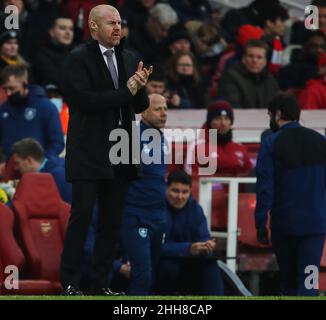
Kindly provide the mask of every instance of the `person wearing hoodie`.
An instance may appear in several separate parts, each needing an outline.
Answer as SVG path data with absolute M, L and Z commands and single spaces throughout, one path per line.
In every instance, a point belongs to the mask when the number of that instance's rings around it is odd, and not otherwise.
M 1 73 L 0 78 L 0 82 L 8 96 L 8 101 L 1 106 L 0 111 L 0 144 L 8 160 L 11 154 L 11 148 L 14 143 L 24 138 L 29 137 L 36 139 L 41 144 L 45 151 L 46 156 L 57 156 L 64 150 L 64 139 L 59 114 L 57 109 L 46 96 L 44 90 L 40 87 L 28 84 L 28 71 L 26 65 L 11 65 L 5 67 Z
M 220 176 L 240 176 L 247 175 L 252 168 L 252 164 L 250 160 L 248 152 L 245 146 L 241 144 L 232 141 L 232 125 L 234 121 L 234 115 L 232 107 L 227 101 L 218 101 L 208 105 L 207 118 L 206 122 L 202 128 L 205 133 L 205 137 L 201 136 L 199 140 L 190 145 L 187 154 L 186 162 L 184 168 L 186 172 L 194 177 L 199 175 L 200 164 L 194 156 L 200 154 L 208 154 L 209 150 L 214 150 L 210 153 L 210 157 L 217 157 L 217 170 L 215 175 Z M 217 141 L 209 141 L 208 129 L 209 131 L 210 129 L 217 130 Z
M 55 156 L 47 157 L 45 155 L 44 150 L 40 143 L 36 140 L 31 138 L 25 138 L 21 140 L 16 142 L 12 147 L 12 153 L 14 158 L 14 162 L 16 170 L 22 175 L 26 173 L 33 172 L 48 173 L 52 175 L 54 179 L 62 199 L 66 202 L 70 204 L 72 196 L 71 195 L 71 184 L 67 182 L 65 176 L 65 172 L 64 159 Z
M 165 241 L 162 247 L 162 253 L 159 265 L 157 290 L 158 294 L 169 295 L 174 295 L 178 294 L 187 295 L 223 295 L 223 283 L 219 268 L 216 263 L 216 242 L 212 239 L 208 229 L 206 218 L 202 208 L 191 195 L 192 179 L 188 174 L 181 170 L 177 170 L 172 172 L 168 177 L 166 193 L 167 213 L 167 224 Z

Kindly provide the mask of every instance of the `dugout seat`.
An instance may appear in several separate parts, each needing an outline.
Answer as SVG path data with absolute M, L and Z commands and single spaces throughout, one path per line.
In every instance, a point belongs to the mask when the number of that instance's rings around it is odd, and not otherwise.
M 29 280 L 25 278 L 25 258 L 22 251 L 18 245 L 14 236 L 14 214 L 11 209 L 0 203 L 0 295 L 11 295 L 9 294 L 18 295 L 49 295 L 58 293 L 58 291 L 50 281 L 40 280 Z M 19 273 L 18 289 L 7 289 L 5 285 L 5 279 L 8 275 L 10 276 L 11 272 L 5 274 L 5 270 L 7 266 L 17 266 Z M 12 281 L 10 281 L 11 285 Z
M 62 200 L 54 180 L 50 174 L 42 173 L 28 173 L 23 175 L 21 180 L 17 187 L 13 202 L 14 210 L 17 214 L 19 234 L 24 252 L 26 257 L 29 274 L 35 279 L 48 280 L 54 283 L 57 288 L 61 288 L 60 283 L 60 262 L 61 254 L 63 249 L 65 233 L 68 226 L 70 206 Z

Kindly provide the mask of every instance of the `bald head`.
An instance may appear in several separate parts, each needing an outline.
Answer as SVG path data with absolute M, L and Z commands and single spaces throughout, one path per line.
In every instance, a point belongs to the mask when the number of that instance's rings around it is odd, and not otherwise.
M 166 123 L 167 117 L 167 103 L 165 97 L 161 95 L 157 94 L 153 94 L 149 95 L 150 104 L 148 108 L 142 114 L 142 118 L 143 120 L 148 126 L 160 129 L 164 128 Z
M 96 40 L 102 45 L 107 48 L 112 48 L 120 43 L 121 33 L 121 19 L 120 15 L 118 11 L 115 7 L 108 5 L 99 5 L 91 9 L 89 16 L 88 22 L 91 35 Z
M 90 24 L 90 21 L 97 21 L 100 19 L 105 17 L 105 14 L 110 13 L 117 13 L 119 14 L 118 10 L 114 7 L 109 5 L 105 5 L 103 4 L 104 5 L 99 5 L 95 7 L 92 8 L 90 12 L 88 21 Z

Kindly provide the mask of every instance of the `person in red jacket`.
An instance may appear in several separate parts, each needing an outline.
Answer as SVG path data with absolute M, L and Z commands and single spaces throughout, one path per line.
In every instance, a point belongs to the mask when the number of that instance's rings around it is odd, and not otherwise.
M 307 82 L 305 88 L 301 92 L 298 98 L 299 104 L 302 109 L 326 109 L 326 76 L 322 76 L 318 79 L 312 79 Z M 319 58 L 319 68 L 326 67 L 326 53 L 322 53 Z
M 206 123 L 202 127 L 205 131 L 205 135 L 199 140 L 189 147 L 187 155 L 187 159 L 185 165 L 185 171 L 193 176 L 198 175 L 200 166 L 198 159 L 194 156 L 204 152 L 206 156 L 210 150 L 217 150 L 209 153 L 209 158 L 217 158 L 217 169 L 214 175 L 217 176 L 240 176 L 247 175 L 252 168 L 252 164 L 250 160 L 248 152 L 245 146 L 241 144 L 232 141 L 232 125 L 234 121 L 234 115 L 232 107 L 227 101 L 218 101 L 208 105 L 207 119 Z M 217 129 L 217 141 L 209 141 L 208 129 Z

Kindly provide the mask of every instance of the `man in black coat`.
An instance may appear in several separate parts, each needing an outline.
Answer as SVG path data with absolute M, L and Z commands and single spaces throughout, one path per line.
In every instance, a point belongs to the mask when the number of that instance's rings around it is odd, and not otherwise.
M 73 50 L 65 62 L 64 89 L 67 101 L 70 107 L 70 114 L 66 154 L 66 175 L 68 180 L 72 182 L 72 200 L 71 215 L 65 241 L 61 264 L 61 281 L 66 295 L 80 295 L 79 286 L 83 250 L 95 202 L 98 201 L 99 213 L 94 250 L 92 282 L 92 288 L 91 293 L 95 295 L 118 295 L 108 288 L 107 278 L 112 266 L 116 241 L 118 235 L 123 204 L 128 185 L 128 181 L 139 176 L 139 166 L 128 164 L 113 165 L 110 150 L 114 144 L 109 136 L 114 129 L 121 128 L 126 130 L 131 137 L 132 122 L 135 118 L 135 114 L 144 111 L 150 104 L 144 88 L 151 71 L 142 67 L 142 61 L 138 65 L 131 53 L 123 50 L 120 43 L 121 31 L 121 20 L 119 12 L 113 7 L 108 5 L 101 5 L 93 8 L 89 16 L 89 25 L 93 40 Z

